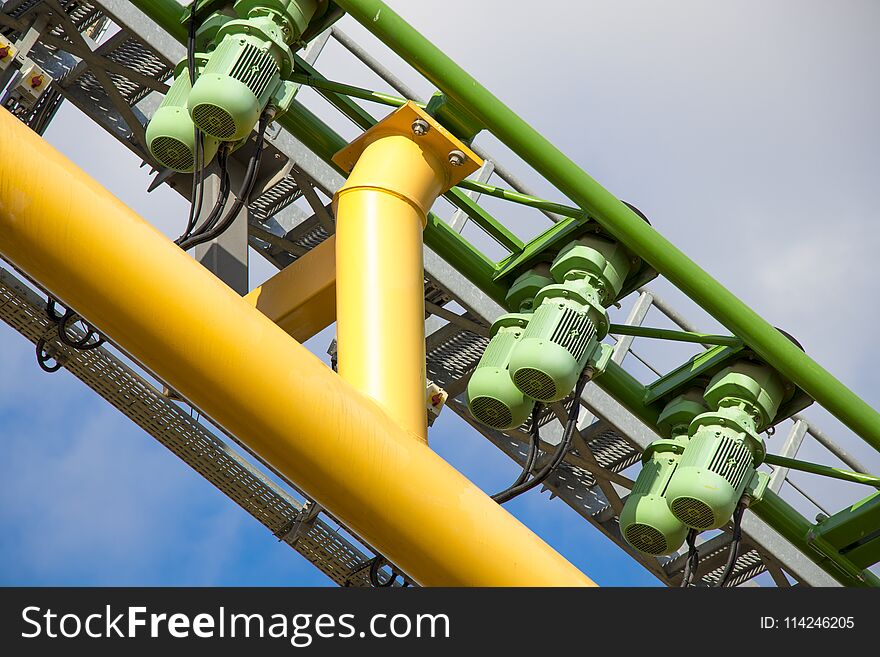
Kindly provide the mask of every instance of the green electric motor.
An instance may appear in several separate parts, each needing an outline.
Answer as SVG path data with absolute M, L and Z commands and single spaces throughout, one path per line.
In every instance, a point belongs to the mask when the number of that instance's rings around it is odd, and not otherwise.
M 474 418 L 485 425 L 500 430 L 508 430 L 522 425 L 528 418 L 534 405 L 534 401 L 524 396 L 511 382 L 507 369 L 510 354 L 527 326 L 531 315 L 524 313 L 510 313 L 502 316 L 493 324 L 490 335 L 490 341 L 468 384 L 467 395 L 469 409 Z
M 772 423 L 786 394 L 786 387 L 782 378 L 769 366 L 745 360 L 741 360 L 717 373 L 708 384 L 703 397 L 711 410 L 696 417 L 690 425 L 690 440 L 668 485 L 666 496 L 671 512 L 687 526 L 700 530 L 719 529 L 729 521 L 746 487 L 755 475 L 757 466 L 763 461 L 765 453 L 764 443 L 759 433 Z
M 235 141 L 247 137 L 286 77 L 292 72 L 293 56 L 289 45 L 299 39 L 320 4 L 317 0 L 239 0 L 233 8 L 241 18 L 228 21 L 218 29 L 215 37 L 216 47 L 210 54 L 206 67 L 197 80 L 189 96 L 188 107 L 193 121 L 204 133 L 225 141 Z
M 150 121 L 146 131 L 146 140 L 151 154 L 163 167 L 183 173 L 191 173 L 195 168 L 194 125 L 187 110 L 187 99 L 191 89 L 189 73 L 186 60 L 177 65 L 173 81 L 164 99 Z M 219 146 L 219 141 L 211 136 L 203 135 L 203 162 L 205 166 L 214 158 Z M 196 68 L 202 71 L 207 60 L 206 55 L 196 54 Z
M 667 487 L 679 463 L 689 439 L 688 428 L 694 417 L 706 410 L 700 389 L 693 389 L 675 398 L 665 407 L 658 420 L 658 425 L 669 438 L 660 439 L 648 446 L 643 455 L 643 466 L 625 503 L 619 519 L 621 534 L 629 545 L 640 552 L 656 556 L 670 554 L 678 549 L 685 540 L 688 528 L 671 513 L 665 497 Z
M 550 267 L 555 283 L 544 287 L 535 298 L 535 312 L 522 337 L 511 354 L 509 369 L 514 384 L 524 395 L 546 403 L 560 400 L 569 394 L 601 339 L 607 334 L 608 320 L 605 308 L 616 298 L 633 263 L 633 258 L 621 245 L 598 235 L 590 235 L 571 242 L 561 250 Z
M 508 365 L 511 353 L 521 338 L 532 317 L 531 310 L 535 294 L 551 282 L 548 265 L 541 265 L 518 277 L 511 287 L 506 298 L 507 306 L 521 311 L 503 315 L 494 322 L 490 331 L 490 341 L 469 381 L 467 392 L 469 410 L 475 419 L 485 425 L 500 430 L 508 430 L 522 425 L 528 418 L 534 406 L 534 400 L 527 397 L 513 384 L 508 371 Z

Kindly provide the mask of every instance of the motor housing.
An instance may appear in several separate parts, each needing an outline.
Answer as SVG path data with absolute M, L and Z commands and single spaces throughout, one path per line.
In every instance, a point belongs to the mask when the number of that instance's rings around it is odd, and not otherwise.
M 704 399 L 711 410 L 695 417 L 689 428 L 690 440 L 669 483 L 666 496 L 672 514 L 689 527 L 700 530 L 716 529 L 724 526 L 730 519 L 739 500 L 765 456 L 765 447 L 760 434 L 774 419 L 786 392 L 783 379 L 768 365 L 741 360 L 717 373 L 710 381 L 704 394 Z
M 608 320 L 605 308 L 615 300 L 633 263 L 633 258 L 620 244 L 594 233 L 570 242 L 557 255 L 550 268 L 555 282 L 545 287 L 536 295 L 534 315 L 511 355 L 509 369 L 514 384 L 524 395 L 546 403 L 557 401 L 569 394 L 600 341 L 607 334 Z
M 149 123 L 146 130 L 146 140 L 150 152 L 159 164 L 171 170 L 183 173 L 192 173 L 195 167 L 195 144 L 194 125 L 187 109 L 187 99 L 192 88 L 186 59 L 176 66 L 173 82 Z M 203 134 L 203 162 L 206 167 L 216 155 L 220 143 L 216 138 Z M 196 54 L 196 70 L 203 70 L 208 57 L 203 54 Z
M 534 408 L 534 400 L 525 396 L 513 383 L 508 371 L 510 356 L 532 318 L 531 309 L 535 294 L 541 289 L 552 282 L 547 264 L 528 271 L 515 280 L 506 297 L 507 306 L 522 311 L 503 315 L 494 322 L 490 330 L 490 341 L 469 381 L 467 392 L 469 410 L 475 419 L 485 425 L 502 431 L 515 428 L 525 423 Z
M 206 134 L 225 141 L 236 141 L 247 137 L 286 77 L 293 69 L 293 56 L 290 44 L 298 40 L 318 8 L 318 0 L 281 0 L 267 1 L 241 0 L 234 5 L 236 13 L 243 18 L 228 21 L 218 28 L 213 41 L 217 44 L 189 95 L 188 108 L 193 121 Z
M 679 463 L 689 439 L 688 428 L 691 420 L 706 409 L 699 389 L 694 389 L 673 399 L 664 409 L 658 421 L 658 426 L 670 436 L 649 444 L 643 455 L 643 466 L 625 503 L 619 519 L 621 534 L 629 545 L 640 552 L 656 556 L 672 554 L 684 543 L 688 528 L 671 513 L 665 497 L 668 485 Z
M 534 406 L 534 400 L 526 397 L 513 384 L 508 373 L 508 366 L 510 355 L 532 316 L 525 313 L 512 313 L 501 316 L 492 326 L 490 341 L 469 381 L 467 391 L 468 407 L 474 418 L 485 425 L 502 431 L 515 428 L 526 422 Z

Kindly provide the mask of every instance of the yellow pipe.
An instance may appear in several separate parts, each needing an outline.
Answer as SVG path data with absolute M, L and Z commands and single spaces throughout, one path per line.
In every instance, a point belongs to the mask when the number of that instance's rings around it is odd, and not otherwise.
M 425 361 L 423 244 L 422 237 L 428 211 L 440 194 L 477 169 L 482 161 L 424 111 L 411 103 L 396 110 L 333 158 L 342 168 L 351 171 L 346 183 L 335 195 L 337 250 L 337 333 L 338 373 L 357 389 L 377 401 L 400 426 L 422 441 L 427 442 Z M 455 149 L 462 155 L 457 167 L 450 164 L 448 154 Z M 415 120 L 422 121 L 427 131 L 416 136 L 412 127 Z
M 334 322 L 336 314 L 336 257 L 335 236 L 329 238 L 289 265 L 243 297 L 245 301 L 275 323 L 298 342 L 304 342 Z
M 0 110 L 0 253 L 84 317 L 140 363 L 264 457 L 356 533 L 423 585 L 501 586 L 590 585 L 590 580 L 422 443 L 413 440 L 372 401 L 361 394 L 290 337 L 5 110 Z

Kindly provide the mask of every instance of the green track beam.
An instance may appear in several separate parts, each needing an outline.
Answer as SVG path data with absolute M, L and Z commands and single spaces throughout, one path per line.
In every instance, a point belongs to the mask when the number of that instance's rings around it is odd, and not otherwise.
M 400 107 L 406 104 L 407 100 L 403 98 L 367 89 L 325 79 L 320 79 L 309 75 L 298 73 L 294 73 L 289 76 L 290 81 L 317 89 L 373 102 L 393 107 Z M 421 108 L 425 105 L 417 103 Z
M 836 548 L 856 565 L 866 567 L 880 561 L 880 491 L 853 504 L 839 512 L 821 521 L 814 532 Z
M 804 554 L 843 584 L 850 586 L 861 586 L 880 587 L 880 579 L 870 571 L 857 566 L 840 554 L 838 550 L 816 532 L 816 528 L 784 500 L 772 491 L 767 490 L 760 501 L 754 503 L 749 509 L 770 525 Z

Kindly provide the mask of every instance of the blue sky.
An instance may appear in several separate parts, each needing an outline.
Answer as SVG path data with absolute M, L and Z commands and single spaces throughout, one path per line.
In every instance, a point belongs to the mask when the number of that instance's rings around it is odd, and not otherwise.
M 876 349 L 876 284 L 868 272 L 880 245 L 875 184 L 880 177 L 880 103 L 875 68 L 880 5 L 872 1 L 707 3 L 701 2 L 561 2 L 553 11 L 568 20 L 554 22 L 552 35 L 499 0 L 477 3 L 424 1 L 392 5 L 608 187 L 643 209 L 662 232 L 771 321 L 793 332 L 813 356 L 875 407 L 880 406 L 880 358 Z M 30 343 L 4 324 L 0 326 L 0 529 L 0 584 L 217 585 L 328 585 L 329 580 L 68 373 L 45 374 L 37 368 Z M 186 218 L 183 200 L 166 187 L 146 195 L 148 178 L 137 159 L 66 105 L 45 137 L 169 236 L 178 234 Z M 510 510 L 601 585 L 656 585 L 656 580 L 561 502 L 534 491 L 509 505 Z M 447 410 L 431 430 L 431 446 L 488 492 L 504 487 L 517 473 L 513 463 Z M 338 48 L 330 47 L 319 63 L 329 77 L 382 89 L 376 80 L 347 62 Z M 818 408 L 810 416 L 875 471 L 880 471 L 878 456 Z M 864 491 L 796 475 L 798 483 L 841 505 Z M 655 286 L 707 331 L 718 326 L 667 285 Z M 348 19 L 343 27 L 384 57 L 389 55 Z M 526 236 L 536 230 L 527 216 L 500 214 Z M 272 273 L 258 256 L 252 258 L 253 285 Z M 803 457 L 834 464 L 828 454 L 808 444 Z M 677 353 L 654 349 L 650 354 L 671 367 Z M 430 87 L 396 66 L 405 79 L 427 95 Z M 325 334 L 309 345 L 322 355 L 328 340 Z M 512 169 L 528 174 L 487 139 Z M 541 181 L 532 181 L 541 193 L 557 198 Z M 336 121 L 345 136 L 354 136 L 352 127 Z

